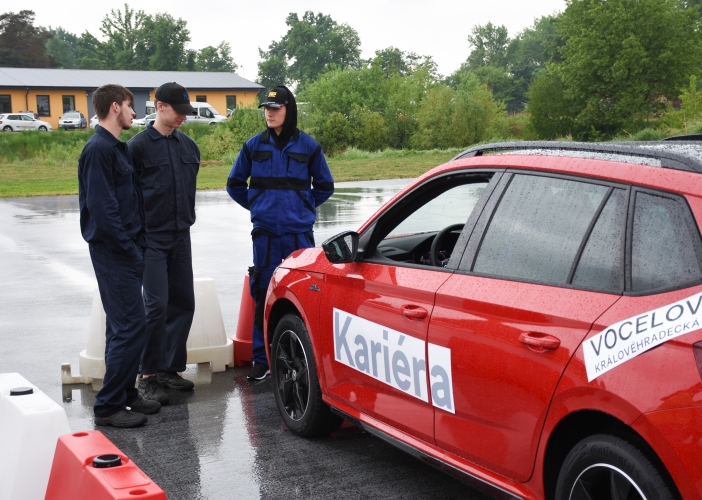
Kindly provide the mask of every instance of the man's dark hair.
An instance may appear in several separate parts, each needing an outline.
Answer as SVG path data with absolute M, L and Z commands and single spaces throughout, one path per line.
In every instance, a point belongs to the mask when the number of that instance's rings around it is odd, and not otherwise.
M 106 84 L 95 90 L 92 95 L 92 99 L 93 107 L 97 115 L 100 120 L 105 119 L 108 115 L 112 103 L 115 102 L 121 105 L 123 101 L 127 100 L 133 103 L 133 95 L 130 90 L 120 85 L 114 84 Z

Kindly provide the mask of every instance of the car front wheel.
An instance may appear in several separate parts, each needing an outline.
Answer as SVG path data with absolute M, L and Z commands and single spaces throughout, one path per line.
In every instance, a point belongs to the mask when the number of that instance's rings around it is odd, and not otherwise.
M 671 500 L 679 498 L 676 491 L 666 481 L 666 473 L 661 471 L 641 450 L 629 442 L 617 437 L 603 434 L 588 437 L 579 442 L 568 454 L 561 468 L 556 487 L 556 500 L 623 500 Z
M 332 413 L 329 407 L 323 402 L 317 374 L 315 359 L 307 329 L 300 316 L 289 314 L 282 318 L 276 327 L 271 348 L 271 368 L 276 404 L 285 423 L 290 430 L 302 436 L 313 436 L 332 432 L 340 427 L 344 419 Z
M 41 126 L 37 129 L 42 132 L 47 132 L 47 127 L 45 126 Z

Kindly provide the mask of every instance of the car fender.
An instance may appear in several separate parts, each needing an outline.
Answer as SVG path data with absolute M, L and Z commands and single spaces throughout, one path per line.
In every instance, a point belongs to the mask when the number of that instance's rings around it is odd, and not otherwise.
M 269 326 L 269 321 L 271 313 L 275 304 L 282 300 L 289 301 L 296 309 L 308 330 L 315 358 L 320 386 L 323 392 L 327 391 L 321 361 L 321 355 L 315 337 L 322 333 L 318 331 L 319 325 L 318 311 L 321 298 L 320 290 L 323 286 L 324 274 L 297 269 L 289 269 L 281 267 L 277 269 L 272 278 L 267 293 L 264 314 L 264 340 L 269 366 L 272 366 L 270 347 L 273 332 Z

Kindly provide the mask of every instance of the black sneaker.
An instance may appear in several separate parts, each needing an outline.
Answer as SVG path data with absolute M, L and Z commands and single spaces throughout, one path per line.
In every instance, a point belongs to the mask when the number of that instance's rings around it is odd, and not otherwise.
M 154 414 L 160 410 L 161 406 L 160 402 L 156 401 L 157 400 L 146 399 L 142 393 L 138 393 L 137 398 L 133 401 L 127 403 L 127 407 L 132 411 L 146 415 Z
M 145 424 L 148 419 L 144 414 L 132 411 L 129 409 L 123 409 L 107 417 L 95 417 L 94 421 L 96 425 L 105 426 L 112 426 L 122 428 L 129 428 L 138 427 Z
M 260 363 L 254 363 L 252 368 L 247 375 L 247 379 L 252 380 L 262 380 L 266 378 L 270 373 L 269 367 L 267 365 Z
M 140 378 L 138 388 L 139 393 L 147 400 L 157 401 L 162 405 L 167 405 L 169 402 L 169 395 L 162 389 L 155 376 L 151 376 L 147 378 Z
M 175 372 L 163 372 L 156 375 L 158 381 L 161 386 L 164 387 L 177 390 L 182 391 L 192 390 L 194 387 L 194 383 L 184 378 Z

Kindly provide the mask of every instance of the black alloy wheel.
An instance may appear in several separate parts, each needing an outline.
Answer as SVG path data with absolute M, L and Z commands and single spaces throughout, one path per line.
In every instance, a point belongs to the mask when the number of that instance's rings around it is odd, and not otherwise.
M 301 342 L 293 330 L 284 330 L 281 335 L 275 353 L 277 364 L 276 376 L 278 383 L 278 392 L 286 413 L 292 420 L 297 421 L 302 419 L 308 407 L 310 386 L 308 362 Z
M 666 471 L 660 465 L 656 465 L 657 459 L 650 460 L 651 452 L 646 453 L 628 441 L 614 436 L 606 435 L 594 435 L 580 441 L 570 452 L 563 463 L 556 487 L 555 500 L 678 500 L 679 496 Z
M 313 436 L 332 432 L 340 427 L 344 419 L 332 413 L 330 407 L 323 402 L 318 379 L 314 354 L 307 329 L 301 318 L 294 314 L 286 314 L 276 326 L 271 347 L 271 368 L 273 387 L 276 403 L 280 414 L 287 427 L 292 431 L 302 436 Z

